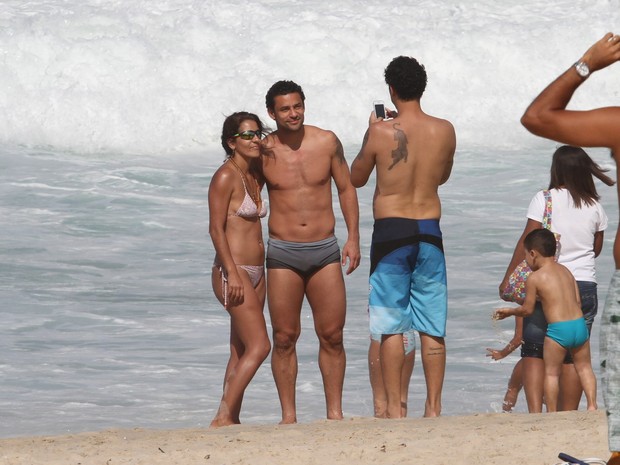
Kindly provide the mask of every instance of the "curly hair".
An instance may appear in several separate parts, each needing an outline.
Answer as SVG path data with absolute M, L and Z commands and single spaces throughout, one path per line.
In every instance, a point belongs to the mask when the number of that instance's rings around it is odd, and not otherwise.
M 427 82 L 427 75 L 424 66 L 419 63 L 415 58 L 402 56 L 398 56 L 391 61 L 389 65 L 385 68 L 384 75 L 386 84 L 391 87 L 399 98 L 404 101 L 419 100 L 424 92 Z

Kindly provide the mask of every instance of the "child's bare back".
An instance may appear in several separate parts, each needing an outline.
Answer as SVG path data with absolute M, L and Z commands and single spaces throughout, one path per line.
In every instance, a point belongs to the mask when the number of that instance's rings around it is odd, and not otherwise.
M 571 272 L 565 267 L 553 261 L 546 261 L 538 270 L 532 273 L 528 279 L 528 284 L 531 284 L 531 291 L 535 293 L 541 301 L 545 318 L 549 324 L 562 321 L 570 321 L 583 317 L 578 286 Z

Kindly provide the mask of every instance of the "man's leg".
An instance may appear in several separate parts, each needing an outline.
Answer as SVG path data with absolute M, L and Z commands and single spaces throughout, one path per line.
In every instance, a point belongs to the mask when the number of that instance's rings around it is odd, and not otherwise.
M 380 348 L 381 344 L 380 341 L 371 339 L 368 352 L 368 359 L 369 375 L 373 397 L 374 416 L 378 418 L 386 418 L 387 400 L 381 370 Z
M 304 281 L 298 274 L 288 269 L 268 268 L 268 303 L 273 333 L 273 346 L 271 362 L 274 380 L 278 391 L 282 412 L 282 424 L 296 423 L 295 388 L 298 368 L 296 350 L 296 343 L 301 332 L 300 315 L 304 292 Z
M 601 322 L 600 345 L 600 360 L 603 373 L 603 392 L 607 415 L 609 448 L 612 453 L 607 465 L 620 465 L 620 397 L 618 393 L 620 389 L 620 367 L 618 351 L 620 344 L 620 270 L 615 270 L 614 274 L 610 283 Z M 620 227 L 616 236 L 616 241 L 620 241 Z
M 315 330 L 319 340 L 319 365 L 323 380 L 326 399 L 327 419 L 342 419 L 342 394 L 346 361 L 346 357 L 343 344 L 343 330 L 346 313 L 346 299 L 344 283 L 340 262 L 327 265 L 318 271 L 309 278 L 306 285 L 306 295 L 313 312 Z
M 401 376 L 401 417 L 407 417 L 408 409 L 408 394 L 411 377 L 413 373 L 415 361 L 415 349 L 413 349 L 407 354 L 407 346 L 405 343 L 405 356 Z M 414 338 L 416 336 L 412 331 L 403 335 L 403 338 L 408 337 Z M 410 341 L 409 344 L 415 344 L 415 341 Z
M 445 341 L 443 337 L 436 337 L 420 332 L 421 356 L 426 383 L 427 391 L 427 396 L 425 406 L 424 417 L 435 417 L 440 415 L 441 411 L 441 400 L 446 362 L 446 354 Z
M 381 367 L 380 349 L 381 345 L 380 341 L 371 338 L 368 354 L 369 375 L 373 396 L 374 416 L 378 418 L 386 418 L 387 414 L 387 400 Z M 404 344 L 405 348 L 405 356 L 401 374 L 401 417 L 406 418 L 408 410 L 408 394 L 410 382 L 415 363 L 415 348 L 411 349 L 407 354 L 407 344 Z M 411 338 L 415 338 L 415 333 L 412 331 L 406 335 Z M 415 341 L 409 341 L 409 345 L 415 345 Z
M 402 418 L 401 399 L 401 382 L 405 356 L 403 344 L 402 334 L 394 334 L 392 335 L 383 335 L 382 338 L 380 351 L 382 375 L 387 399 L 387 418 Z

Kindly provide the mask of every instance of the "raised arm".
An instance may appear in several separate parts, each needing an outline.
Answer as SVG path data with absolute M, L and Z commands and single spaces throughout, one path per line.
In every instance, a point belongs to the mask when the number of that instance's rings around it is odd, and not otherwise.
M 349 265 L 346 274 L 353 272 L 359 265 L 361 257 L 359 242 L 359 208 L 357 195 L 355 187 L 352 185 L 350 172 L 344 154 L 343 146 L 335 135 L 335 147 L 331 164 L 332 175 L 338 192 L 339 200 L 340 205 L 346 225 L 348 234 L 347 240 L 342 250 L 342 265 L 345 266 L 348 257 Z
M 373 146 L 376 137 L 371 137 L 371 133 L 373 128 L 373 124 L 380 120 L 375 117 L 373 112 L 370 117 L 369 122 L 369 126 L 364 136 L 362 146 L 351 166 L 351 182 L 357 188 L 362 187 L 366 184 L 375 166 L 376 161 L 376 151 Z
M 565 109 L 575 91 L 587 78 L 580 75 L 575 66 L 571 66 L 536 97 L 526 111 L 521 120 L 522 124 L 531 132 L 537 135 L 571 145 L 590 147 L 610 147 L 616 154 L 620 149 L 620 107 L 608 107 L 595 109 L 587 111 L 570 111 Z M 609 33 L 591 46 L 579 61 L 586 64 L 591 73 L 604 68 L 620 60 L 620 36 Z

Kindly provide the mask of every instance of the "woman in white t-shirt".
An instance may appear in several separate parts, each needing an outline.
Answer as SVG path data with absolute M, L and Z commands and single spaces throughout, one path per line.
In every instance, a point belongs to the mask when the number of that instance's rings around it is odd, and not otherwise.
M 590 332 L 598 306 L 595 260 L 602 250 L 604 232 L 608 223 L 607 216 L 599 201 L 599 197 L 592 177 L 597 178 L 610 187 L 615 182 L 606 175 L 604 170 L 591 159 L 582 148 L 562 145 L 553 155 L 549 188 L 551 203 L 551 231 L 560 234 L 560 252 L 558 261 L 572 272 L 579 287 L 583 312 Z M 543 345 L 547 327 L 541 305 L 537 302 L 534 314 L 524 319 L 521 353 L 523 364 L 523 384 L 530 413 L 542 413 L 544 376 Z M 523 249 L 523 239 L 532 230 L 542 228 L 546 200 L 544 191 L 539 191 L 531 201 L 527 214 L 528 220 L 523 233 L 517 244 L 503 281 L 500 285 L 500 294 L 506 286 L 511 272 L 525 257 Z M 580 401 L 582 389 L 571 359 L 567 354 L 561 378 L 559 410 L 577 410 Z

